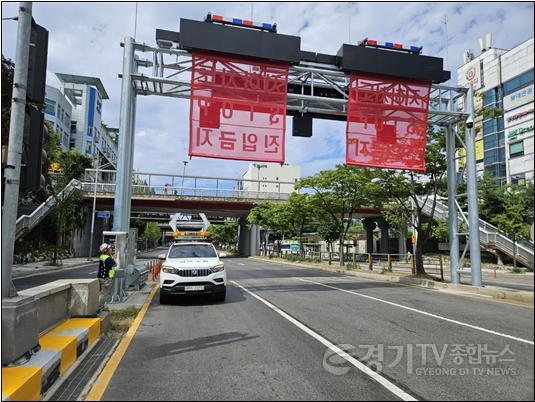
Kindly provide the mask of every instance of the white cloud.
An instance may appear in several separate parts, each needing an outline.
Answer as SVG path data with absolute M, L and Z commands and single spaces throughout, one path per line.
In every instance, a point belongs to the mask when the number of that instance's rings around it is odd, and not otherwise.
M 504 2 L 472 3 L 421 2 L 371 3 L 322 3 L 295 2 L 291 3 L 254 3 L 254 20 L 276 22 L 281 33 L 301 36 L 303 50 L 334 54 L 342 43 L 347 43 L 351 24 L 351 42 L 356 42 L 366 37 L 424 46 L 424 54 L 445 57 L 446 51 L 443 18 L 447 16 L 449 67 L 453 74 L 462 61 L 462 52 L 469 48 L 478 50 L 477 39 L 488 32 L 493 32 L 494 47 L 511 48 L 533 36 L 533 4 Z M 55 87 L 59 84 L 53 73 L 62 72 L 100 77 L 111 98 L 103 104 L 103 119 L 111 126 L 118 126 L 121 82 L 118 76 L 122 68 L 122 48 L 118 45 L 126 36 L 133 35 L 135 3 L 53 3 L 33 2 L 34 19 L 50 31 L 47 82 Z M 187 160 L 189 101 L 140 96 L 138 100 L 134 165 L 138 170 L 171 173 L 182 173 L 182 160 Z M 322 169 L 331 168 L 345 159 L 345 123 L 315 120 L 313 138 L 291 138 L 291 118 L 287 119 L 287 163 L 301 164 L 304 175 L 312 174 Z M 250 17 L 252 3 L 139 3 L 136 40 L 154 45 L 156 28 L 179 30 L 179 18 L 202 20 L 209 10 L 227 16 Z M 187 172 L 191 174 L 238 177 L 246 170 L 247 162 L 215 160 L 195 157 L 188 165 Z M 14 59 L 16 32 L 16 22 L 2 21 L 2 53 Z M 3 3 L 2 17 L 15 16 L 18 3 Z

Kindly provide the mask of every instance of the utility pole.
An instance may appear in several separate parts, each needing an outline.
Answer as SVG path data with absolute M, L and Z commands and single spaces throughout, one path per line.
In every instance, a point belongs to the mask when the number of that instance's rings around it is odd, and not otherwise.
M 16 296 L 16 291 L 12 282 L 12 268 L 15 239 L 15 232 L 18 207 L 22 152 L 28 76 L 29 54 L 32 14 L 32 2 L 21 2 L 19 6 L 17 39 L 16 48 L 16 61 L 14 73 L 12 101 L 11 109 L 7 163 L 4 169 L 5 184 L 4 195 L 4 202 L 2 214 L 2 298 Z
M 474 108 L 473 101 L 474 91 L 471 84 L 466 97 L 466 111 L 469 115 L 466 124 L 465 134 L 466 154 L 467 182 L 467 196 L 468 212 L 469 234 L 469 246 L 471 266 L 472 285 L 482 287 L 481 259 L 478 202 L 476 164 L 474 117 Z

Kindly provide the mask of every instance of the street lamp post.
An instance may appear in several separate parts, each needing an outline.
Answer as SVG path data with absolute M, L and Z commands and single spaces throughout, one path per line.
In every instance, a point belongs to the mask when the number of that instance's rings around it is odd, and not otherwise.
M 257 186 L 258 184 L 257 189 L 258 187 L 257 193 L 261 192 L 260 191 L 260 169 L 263 168 L 267 168 L 267 165 L 265 164 L 259 164 L 255 163 L 252 165 L 258 169 L 257 180 L 258 181 Z
M 181 189 L 181 193 L 183 196 L 184 192 L 184 181 L 185 177 L 186 165 L 190 162 L 186 161 L 182 161 L 183 165 L 183 173 Z
M 91 224 L 90 239 L 89 245 L 88 260 L 91 260 L 91 256 L 93 248 L 94 226 L 95 222 L 96 208 L 96 201 L 97 187 L 99 171 L 99 168 L 104 168 L 112 164 L 109 162 L 99 167 L 100 161 L 100 153 L 97 156 L 97 161 L 95 174 L 94 189 L 93 199 L 92 216 Z

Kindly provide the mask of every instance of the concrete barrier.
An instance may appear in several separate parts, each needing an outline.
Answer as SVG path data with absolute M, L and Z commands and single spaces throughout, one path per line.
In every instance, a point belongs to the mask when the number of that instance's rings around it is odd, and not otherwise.
M 1 325 L 2 333 L 2 342 L 5 347 L 2 347 L 2 366 L 20 358 L 26 353 L 35 347 L 38 343 L 39 332 L 37 323 L 38 319 L 37 313 L 38 303 L 34 297 L 25 297 L 19 296 L 12 298 L 8 298 L 2 299 L 2 321 Z
M 58 378 L 63 377 L 87 348 L 92 346 L 101 334 L 101 319 L 95 316 L 98 310 L 99 288 L 98 279 L 73 279 L 71 280 L 61 280 L 21 291 L 17 297 L 2 300 L 2 340 L 8 347 L 2 348 L 2 400 L 38 400 Z M 27 359 L 24 363 L 20 361 L 25 355 Z M 16 365 L 8 365 L 18 360 Z M 41 349 L 36 352 L 38 344 Z M 28 353 L 31 349 L 34 353 Z
M 47 284 L 24 290 L 19 292 L 19 295 L 23 297 L 34 297 L 37 301 L 37 315 L 38 331 L 41 334 L 68 318 L 68 309 L 71 285 L 67 283 L 58 284 L 53 282 Z
M 68 284 L 70 285 L 70 295 L 68 307 L 68 313 L 70 317 L 83 317 L 92 316 L 97 313 L 99 306 L 99 283 L 98 279 L 69 279 L 65 280 L 59 280 L 51 283 L 59 285 Z
M 16 298 L 2 299 L 2 328 L 3 340 L 11 347 L 2 349 L 2 365 L 13 362 L 38 345 L 38 336 L 51 328 L 72 317 L 83 317 L 94 316 L 98 311 L 99 285 L 98 279 L 71 279 L 56 281 L 40 286 L 20 291 Z

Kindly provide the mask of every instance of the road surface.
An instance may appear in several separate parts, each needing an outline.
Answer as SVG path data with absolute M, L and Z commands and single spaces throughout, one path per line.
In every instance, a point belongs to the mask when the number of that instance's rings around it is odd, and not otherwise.
M 211 400 L 215 399 L 382 400 L 438 399 L 451 400 L 534 400 L 534 332 L 533 309 L 490 301 L 439 293 L 438 291 L 357 279 L 319 270 L 298 268 L 264 261 L 230 258 L 225 263 L 230 282 L 225 303 L 214 303 L 207 299 L 194 297 L 177 301 L 170 305 L 160 305 L 156 295 L 103 395 L 103 400 Z

